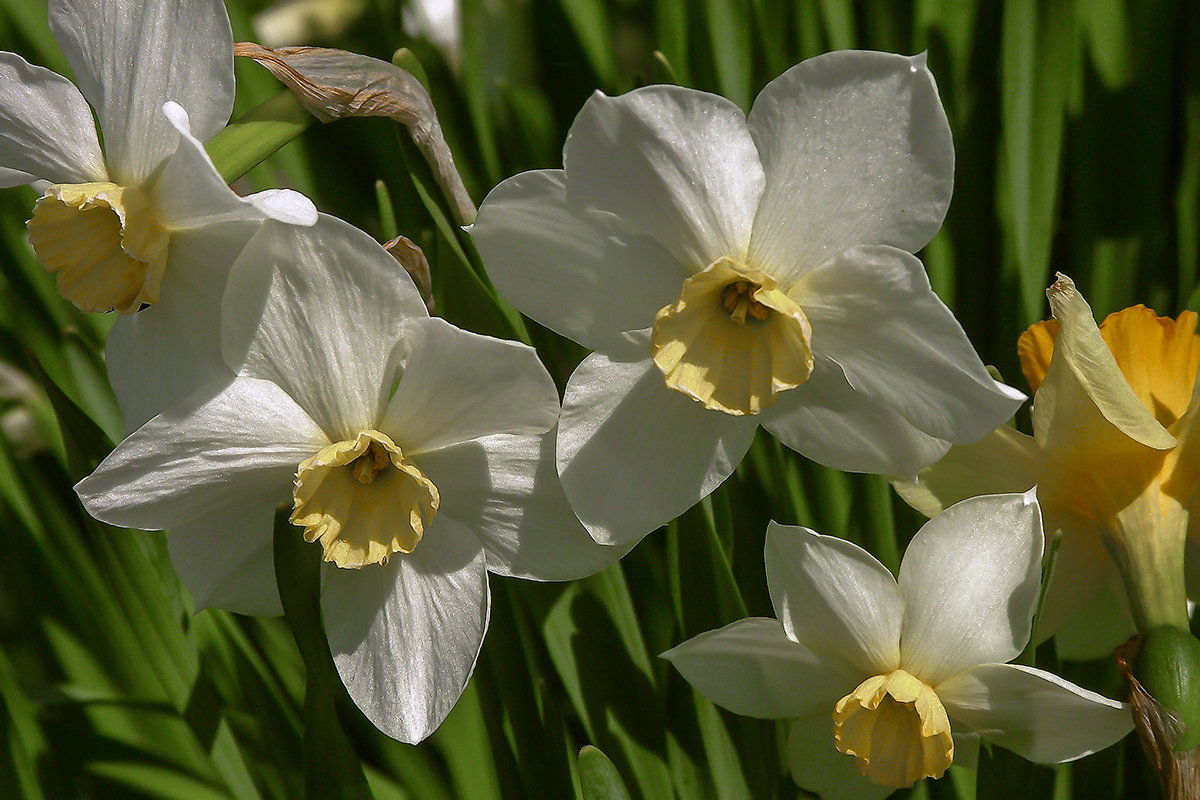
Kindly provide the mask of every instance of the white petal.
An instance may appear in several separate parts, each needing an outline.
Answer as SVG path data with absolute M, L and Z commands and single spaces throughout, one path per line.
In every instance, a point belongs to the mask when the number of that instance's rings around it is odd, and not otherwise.
M 1132 728 L 1132 717 L 1126 705 L 1100 696 L 1051 674 L 1027 666 L 1004 664 L 985 664 L 956 676 L 935 688 L 951 719 L 969 726 L 986 739 L 1037 763 L 1059 763 L 1080 758 L 1109 746 L 1125 736 Z
M 222 305 L 222 345 L 226 362 L 244 375 L 272 380 L 297 401 L 333 441 L 343 440 L 378 424 L 390 390 L 389 359 L 406 318 L 428 315 L 425 306 L 409 276 L 379 244 L 360 230 L 336 218 L 323 215 L 314 227 L 304 229 L 268 220 L 246 246 L 231 270 Z
M 790 448 L 823 465 L 845 471 L 914 477 L 922 467 L 938 460 L 950 447 L 949 442 L 930 436 L 915 428 L 892 408 L 854 390 L 847 382 L 839 366 L 818 356 L 813 373 L 804 385 L 782 394 L 778 402 L 760 415 L 762 425 Z
M 895 792 L 894 788 L 873 783 L 858 771 L 855 758 L 836 750 L 831 706 L 827 711 L 795 720 L 789 725 L 786 749 L 787 763 L 794 779 L 802 788 L 815 793 L 825 800 L 881 800 Z
M 807 273 L 791 291 L 798 298 L 812 326 L 812 349 L 840 364 L 850 386 L 898 412 L 915 427 L 931 436 L 957 443 L 973 443 L 1012 417 L 1026 396 L 992 380 L 956 319 L 932 290 L 921 262 L 909 253 L 889 247 L 855 247 Z
M 747 618 L 699 635 L 662 654 L 699 693 L 714 703 L 735 713 L 758 718 L 788 718 L 823 712 L 828 716 L 839 699 L 849 693 L 864 679 L 863 675 L 836 657 L 816 652 L 788 638 L 778 620 L 766 618 Z
M 273 521 L 277 504 L 288 497 L 285 483 L 281 498 L 278 486 L 238 500 L 194 520 L 176 525 L 168 532 L 168 549 L 175 571 L 194 599 L 197 611 L 207 608 L 217 608 L 253 616 L 275 616 L 283 613 L 276 582 L 273 548 Z M 302 536 L 301 529 L 296 528 L 296 536 Z
M 303 225 L 316 222 L 316 210 L 308 199 L 291 191 L 239 199 L 217 174 L 201 144 L 188 134 L 186 114 L 170 102 L 166 107 L 173 124 L 179 124 L 180 144 L 155 184 L 155 203 L 160 222 L 172 229 L 166 267 L 157 304 L 137 314 L 118 318 L 107 340 L 106 353 L 109 376 L 125 418 L 127 433 L 137 428 L 155 414 L 188 396 L 195 388 L 230 372 L 222 356 L 220 340 L 220 304 L 229 270 L 251 236 L 258 230 L 266 215 Z
M 898 494 L 908 503 L 930 518 L 947 507 L 964 499 L 978 495 L 1023 492 L 1032 487 L 1036 481 L 1036 464 L 1041 457 L 1034 439 L 1003 424 L 974 444 L 952 446 L 943 459 L 918 473 L 916 482 L 898 481 L 893 484 Z
M 832 536 L 823 536 L 807 528 L 770 522 L 767 529 L 765 555 L 767 580 L 773 605 L 789 637 L 816 651 L 833 655 L 854 666 L 864 676 L 888 673 L 900 666 L 900 637 L 904 606 L 896 581 L 888 570 L 863 549 L 848 541 Z
M 598 212 L 575 214 L 568 208 L 563 171 L 543 170 L 523 173 L 503 181 L 485 197 L 470 231 L 495 286 L 505 298 L 526 315 L 553 330 L 592 349 L 601 349 L 621 332 L 650 327 L 659 309 L 678 300 L 683 282 L 691 274 L 652 238 L 625 233 L 609 214 Z
M 393 358 L 398 361 L 399 379 L 379 426 L 408 454 L 414 455 L 498 433 L 534 435 L 544 433 L 556 424 L 559 412 L 557 389 L 533 348 L 516 342 L 502 340 L 465 331 L 437 318 L 410 319 L 403 327 Z
M 386 566 L 371 566 L 355 571 L 326 565 L 321 600 L 328 641 L 337 669 L 352 699 L 378 729 L 402 742 L 417 743 L 431 734 L 444 719 L 461 694 L 473 670 L 488 623 L 490 602 L 484 558 L 473 535 L 438 517 L 412 554 L 396 554 Z
M 183 403 L 159 415 L 122 442 L 91 474 L 74 487 L 90 514 L 103 522 L 126 527 L 159 530 L 200 518 L 219 507 L 277 492 L 278 502 L 287 501 L 297 464 L 329 443 L 303 411 L 277 387 L 263 380 L 235 379 L 224 390 L 205 401 L 206 386 Z
M 719 96 L 680 87 L 655 84 L 612 98 L 596 92 L 584 105 L 569 132 L 564 151 L 568 202 L 575 211 L 592 208 L 613 213 L 626 230 L 655 238 L 694 274 L 722 256 L 743 260 L 763 185 L 763 169 L 742 112 L 735 104 Z
M 179 135 L 178 148 L 170 155 L 154 185 L 154 204 L 160 223 L 171 230 L 188 229 L 240 221 L 261 221 L 268 218 L 299 225 L 314 225 L 317 220 L 317 212 L 311 201 L 298 193 L 286 190 L 271 190 L 243 198 L 234 193 L 220 176 L 200 141 L 191 131 L 190 119 L 185 110 L 173 102 L 167 102 L 160 111 Z
M 573 580 L 593 574 L 613 564 L 630 549 L 630 545 L 601 545 L 594 541 L 573 513 L 559 480 L 554 461 L 555 430 L 540 436 L 492 435 L 458 446 L 422 454 L 415 459 L 418 467 L 438 488 L 441 500 L 438 516 L 453 519 L 475 533 L 484 547 L 490 573 L 543 581 Z
M 977 664 L 1009 661 L 1021 652 L 1028 641 L 1039 592 L 1043 539 L 1041 513 L 1032 490 L 1025 494 L 995 495 L 968 499 L 948 508 L 923 526 L 911 541 L 901 563 L 898 580 L 906 608 L 901 643 L 901 660 L 905 669 L 931 686 Z
M 757 425 L 755 420 L 707 410 L 693 400 L 666 387 L 663 377 L 650 359 L 648 332 L 627 335 L 611 353 L 593 353 L 580 364 L 567 383 L 557 442 L 557 464 L 565 491 L 580 519 L 599 543 L 632 543 L 682 513 L 711 492 L 732 473 L 748 449 Z
M 0 167 L 0 188 L 7 188 L 15 186 L 42 184 L 47 183 L 35 175 L 24 171 Z M 45 188 L 39 189 L 35 187 L 35 191 L 42 192 Z
M 242 200 L 254 206 L 264 217 L 292 224 L 308 226 L 314 225 L 318 219 L 318 211 L 311 200 L 298 192 L 287 189 L 270 189 L 245 196 Z
M 749 260 L 784 283 L 854 245 L 882 243 L 915 253 L 929 241 L 941 225 L 952 193 L 954 157 L 950 129 L 923 54 L 911 58 L 879 52 L 839 51 L 803 61 L 767 85 L 755 101 L 748 121 L 768 179 L 755 222 Z
M 220 303 L 229 269 L 251 235 L 259 228 L 259 222 L 240 222 L 175 233 L 171 237 L 167 268 L 163 276 L 158 303 L 136 314 L 118 317 L 108 335 L 105 353 L 109 378 L 123 414 L 127 433 L 132 432 L 156 414 L 183 400 L 202 385 L 233 374 L 222 357 L 220 342 Z
M 184 4 L 174 0 L 146 0 L 137 4 L 104 0 L 52 0 L 49 13 L 50 26 L 69 61 L 81 90 L 96 110 L 104 136 L 110 171 L 121 185 L 141 185 L 176 146 L 176 133 L 161 114 L 162 104 L 171 99 L 185 108 L 192 119 L 195 135 L 205 141 L 226 124 L 233 107 L 232 34 L 224 5 L 218 0 L 196 0 Z
M 28 183 L 24 176 L 60 183 L 79 183 L 107 180 L 107 172 L 91 112 L 79 91 L 70 81 L 43 67 L 31 65 L 16 53 L 0 52 L 0 136 L 0 164 L 11 178 L 0 175 L 0 188 Z

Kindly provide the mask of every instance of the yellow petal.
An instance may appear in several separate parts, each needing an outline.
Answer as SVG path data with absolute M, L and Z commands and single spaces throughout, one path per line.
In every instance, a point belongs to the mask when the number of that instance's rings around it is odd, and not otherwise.
M 1103 427 L 1091 423 L 1097 414 L 1126 437 L 1147 447 L 1163 450 L 1174 447 L 1176 440 L 1155 418 L 1130 387 L 1100 334 L 1088 305 L 1067 277 L 1060 274 L 1057 281 L 1047 292 L 1053 313 L 1060 325 L 1053 356 L 1035 399 L 1033 412 L 1035 432 L 1041 442 L 1044 432 L 1067 450 L 1082 444 L 1085 449 L 1094 449 L 1104 443 L 1098 441 L 1084 442 L 1084 437 L 1093 436 Z
M 373 430 L 359 433 L 355 439 L 333 443 L 299 465 L 295 481 L 292 523 L 303 528 L 306 541 L 321 541 L 325 560 L 344 568 L 360 568 L 369 564 L 386 564 L 392 553 L 412 553 L 436 514 L 441 501 L 436 486 L 424 476 L 416 466 L 405 460 L 401 451 L 387 435 Z
M 1174 320 L 1156 315 L 1153 310 L 1139 305 L 1109 315 L 1100 326 L 1100 331 L 1130 387 L 1163 426 L 1168 427 L 1181 417 L 1190 405 L 1200 359 L 1200 338 L 1195 335 L 1197 316 L 1194 312 L 1184 311 Z
M 1142 304 L 1111 313 L 1099 326 L 1099 332 L 1127 383 L 1143 404 L 1164 427 L 1169 427 L 1181 417 L 1190 405 L 1200 360 L 1200 338 L 1195 333 L 1197 314 L 1185 310 L 1175 320 L 1160 316 Z M 1022 334 L 1018 343 L 1018 353 L 1024 373 L 1032 390 L 1037 391 L 1049 365 L 1059 325 L 1056 319 L 1035 324 Z
M 105 182 L 70 185 L 51 185 L 35 205 L 33 217 L 27 224 L 31 242 L 41 264 L 49 272 L 57 275 L 56 287 L 60 294 L 85 312 L 117 311 L 124 314 L 135 313 L 142 305 L 157 302 L 167 256 L 169 236 L 157 223 L 146 197 L 138 189 Z
M 1021 334 L 1018 340 L 1017 350 L 1022 370 L 1033 394 L 1038 391 L 1048 369 L 1058 331 L 1058 321 L 1051 319 L 1034 324 Z
M 904 670 L 897 670 L 889 674 L 870 677 L 837 703 L 833 715 L 835 726 L 835 745 L 839 751 L 856 757 L 859 771 L 874 783 L 897 788 L 907 787 L 923 777 L 940 778 L 952 762 L 954 749 L 949 720 L 940 699 L 932 688 Z
M 652 334 L 652 355 L 668 386 L 702 403 L 707 408 L 735 415 L 755 414 L 774 403 L 779 393 L 802 385 L 812 372 L 811 329 L 801 308 L 781 291 L 771 277 L 723 258 L 685 281 L 679 301 L 658 311 Z

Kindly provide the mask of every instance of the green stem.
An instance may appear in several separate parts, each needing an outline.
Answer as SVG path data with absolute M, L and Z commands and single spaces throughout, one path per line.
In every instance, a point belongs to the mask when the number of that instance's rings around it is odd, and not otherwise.
M 275 515 L 273 545 L 277 584 L 286 619 L 291 628 L 306 669 L 304 709 L 304 785 L 306 798 L 372 798 L 360 761 L 346 736 L 337 712 L 337 699 L 344 691 L 329 651 L 324 632 L 320 607 L 320 548 L 304 541 L 300 530 L 289 522 L 290 502 L 280 506 Z

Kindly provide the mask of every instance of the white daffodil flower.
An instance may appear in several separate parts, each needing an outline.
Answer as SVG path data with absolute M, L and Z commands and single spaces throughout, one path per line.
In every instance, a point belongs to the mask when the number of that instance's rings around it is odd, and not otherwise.
M 272 556 L 272 520 L 275 507 L 291 498 L 296 535 L 321 546 L 326 563 L 320 598 L 328 640 L 339 672 L 354 701 L 381 730 L 411 743 L 427 737 L 446 716 L 472 672 L 487 625 L 490 606 L 487 573 L 543 580 L 576 579 L 609 565 L 628 549 L 597 546 L 573 515 L 553 469 L 553 433 L 559 408 L 556 387 L 530 347 L 466 332 L 429 316 L 409 276 L 374 240 L 348 224 L 324 215 L 312 229 L 266 222 L 234 264 L 223 300 L 222 350 L 238 377 L 217 393 L 203 389 L 134 432 L 76 489 L 88 511 L 103 522 L 143 529 L 168 529 L 172 561 L 198 603 L 256 615 L 281 613 Z
M 954 158 L 949 127 L 924 57 L 853 51 L 822 55 L 791 68 L 761 91 L 748 117 L 731 102 L 715 95 L 673 86 L 649 86 L 616 98 L 594 94 L 573 123 L 564 148 L 564 169 L 527 172 L 504 181 L 487 196 L 471 231 L 496 286 L 522 313 L 595 351 L 578 367 L 567 385 L 557 447 L 558 469 L 576 511 L 598 541 L 635 541 L 711 492 L 739 464 L 760 424 L 797 452 L 842 470 L 910 476 L 942 455 L 952 442 L 973 442 L 1010 417 L 1024 396 L 991 380 L 955 318 L 933 292 L 916 252 L 937 233 L 951 197 Z
M 960 502 L 925 524 L 911 541 L 896 577 L 855 544 L 796 526 L 769 525 L 765 551 L 767 579 L 777 619 L 751 618 L 702 634 L 663 654 L 702 695 L 736 713 L 763 718 L 796 718 L 789 738 L 789 763 L 797 783 L 828 798 L 881 798 L 924 777 L 940 777 L 951 763 L 973 765 L 981 737 L 1039 763 L 1070 761 L 1111 745 L 1133 728 L 1128 708 L 1041 670 L 1009 663 L 1028 643 L 1039 590 L 1043 540 L 1041 513 L 1032 493 L 986 496 Z
M 310 226 L 317 219 L 313 203 L 293 191 L 270 191 L 239 199 L 220 177 L 201 145 L 227 123 L 233 104 L 232 32 L 221 0 L 49 0 L 49 24 L 80 84 L 78 89 L 66 79 L 11 52 L 0 52 L 0 187 L 33 184 L 42 192 L 27 227 L 39 263 L 56 276 L 58 291 L 86 313 L 115 310 L 122 315 L 109 335 L 107 354 L 109 373 L 129 431 L 223 370 L 217 336 L 220 299 L 226 272 L 239 251 L 265 218 Z M 96 112 L 105 141 L 102 151 L 89 103 Z

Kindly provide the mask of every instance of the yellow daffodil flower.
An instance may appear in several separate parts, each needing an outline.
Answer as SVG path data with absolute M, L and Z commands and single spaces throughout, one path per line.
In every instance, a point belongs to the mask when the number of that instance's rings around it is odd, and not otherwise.
M 1033 391 L 1033 437 L 1003 426 L 976 444 L 955 447 L 938 463 L 920 473 L 915 483 L 896 483 L 901 495 L 918 510 L 933 516 L 944 506 L 975 494 L 1023 490 L 1036 484 L 1049 529 L 1063 531 L 1064 537 L 1047 602 L 1043 632 L 1050 633 L 1085 607 L 1118 567 L 1138 630 L 1164 624 L 1187 626 L 1183 562 L 1189 533 L 1196 525 L 1189 512 L 1200 478 L 1195 384 L 1200 355 L 1196 313 L 1184 312 L 1172 321 L 1140 305 L 1109 315 L 1098 328 L 1088 305 L 1069 278 L 1061 275 L 1048 292 L 1054 319 L 1034 325 L 1020 337 L 1018 349 L 1024 373 Z M 1110 647 L 1128 635 L 1128 626 L 1110 625 L 1095 649 Z

